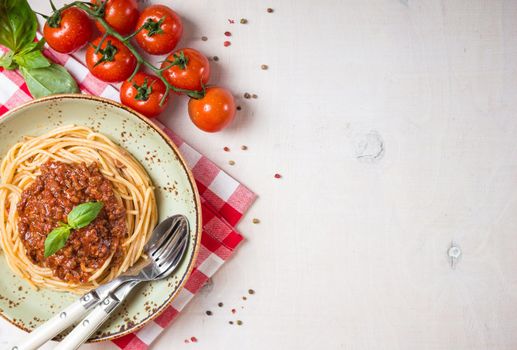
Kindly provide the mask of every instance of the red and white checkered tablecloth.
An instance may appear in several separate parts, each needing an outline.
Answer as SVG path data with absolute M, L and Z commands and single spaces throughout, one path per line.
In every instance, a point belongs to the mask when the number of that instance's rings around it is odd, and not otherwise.
M 167 133 L 178 147 L 193 173 L 201 196 L 203 233 L 199 254 L 195 268 L 185 286 L 170 306 L 153 321 L 138 331 L 113 341 L 120 349 L 129 350 L 141 350 L 148 349 L 150 345 L 165 328 L 169 326 L 185 306 L 194 296 L 206 282 L 231 256 L 234 251 L 244 238 L 234 228 L 256 198 L 254 193 L 223 171 L 212 162 L 191 147 L 158 121 L 156 123 Z M 113 86 L 103 82 L 92 76 L 84 65 L 71 56 L 60 54 L 46 50 L 45 54 L 54 61 L 65 66 L 78 82 L 83 93 L 101 96 L 119 101 L 119 91 Z M 8 71 L 0 67 L 0 116 L 9 110 L 23 103 L 32 99 L 25 83 L 20 75 L 15 71 Z M 0 53 L 6 50 L 0 46 Z M 103 347 L 100 343 L 99 350 Z

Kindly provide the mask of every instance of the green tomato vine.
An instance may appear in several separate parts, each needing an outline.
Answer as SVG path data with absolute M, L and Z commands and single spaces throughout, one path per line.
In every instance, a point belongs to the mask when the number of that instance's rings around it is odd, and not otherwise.
M 117 55 L 109 50 L 101 49 L 104 42 L 108 36 L 112 36 L 119 40 L 136 58 L 137 64 L 132 74 L 129 79 L 130 82 L 143 65 L 156 75 L 166 86 L 166 91 L 160 103 L 162 106 L 171 90 L 179 93 L 183 93 L 192 98 L 197 99 L 203 98 L 206 92 L 205 87 L 201 90 L 191 90 L 178 88 L 169 83 L 162 73 L 172 67 L 177 65 L 182 69 L 186 69 L 187 60 L 182 51 L 179 52 L 179 56 L 175 56 L 175 60 L 171 61 L 165 61 L 171 64 L 159 69 L 151 63 L 144 59 L 138 51 L 133 45 L 130 40 L 143 29 L 149 29 L 152 25 L 146 22 L 132 33 L 126 36 L 123 36 L 110 26 L 103 18 L 106 1 L 102 1 L 98 4 L 81 1 L 75 1 L 58 9 L 54 5 L 51 0 L 51 6 L 54 13 L 46 19 L 51 22 L 50 25 L 60 22 L 60 14 L 65 10 L 71 7 L 76 7 L 84 11 L 104 28 L 104 33 L 99 43 L 95 49 L 95 53 L 101 53 L 103 56 L 102 61 L 110 60 L 114 57 L 104 57 L 104 55 Z M 153 27 L 154 29 L 153 33 L 158 34 L 160 29 L 159 26 L 160 22 L 155 22 Z

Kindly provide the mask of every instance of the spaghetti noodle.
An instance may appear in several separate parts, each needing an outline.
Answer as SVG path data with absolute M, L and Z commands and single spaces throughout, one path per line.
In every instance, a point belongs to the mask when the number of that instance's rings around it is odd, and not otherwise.
M 126 151 L 103 135 L 83 126 L 64 126 L 37 137 L 28 137 L 11 147 L 0 164 L 0 245 L 10 268 L 33 286 L 50 288 L 56 290 L 83 293 L 101 284 L 108 282 L 124 272 L 138 260 L 157 220 L 157 209 L 152 182 L 143 167 Z M 125 208 L 127 229 L 120 242 L 120 259 L 115 263 L 112 253 L 95 272 L 87 267 L 80 266 L 89 274 L 87 281 L 71 282 L 58 277 L 49 266 L 35 264 L 33 259 L 28 256 L 19 229 L 19 214 L 17 207 L 22 197 L 22 193 L 28 189 L 41 174 L 41 169 L 49 162 L 57 162 L 71 164 L 95 164 L 102 175 L 111 185 L 116 202 Z

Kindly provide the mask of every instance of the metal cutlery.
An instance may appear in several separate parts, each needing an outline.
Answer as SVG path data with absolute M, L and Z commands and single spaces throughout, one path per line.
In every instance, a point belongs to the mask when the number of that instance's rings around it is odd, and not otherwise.
M 127 296 L 134 286 L 141 282 L 155 280 L 167 277 L 174 271 L 181 261 L 188 245 L 189 229 L 188 221 L 184 215 L 175 215 L 163 221 L 154 229 L 150 239 L 144 248 L 147 258 L 140 261 L 134 268 L 110 282 L 95 289 L 86 294 L 30 333 L 26 340 L 21 344 L 12 345 L 9 349 L 14 350 L 34 350 L 76 322 L 87 314 L 90 309 L 95 308 L 55 349 L 75 349 L 87 340 L 100 325 L 107 319 L 109 315 Z

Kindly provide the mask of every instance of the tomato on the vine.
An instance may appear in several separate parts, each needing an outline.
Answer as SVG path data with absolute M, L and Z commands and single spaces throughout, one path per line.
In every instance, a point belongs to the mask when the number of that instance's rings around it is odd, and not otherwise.
M 113 28 L 122 35 L 127 35 L 132 33 L 136 28 L 136 24 L 140 15 L 136 0 L 107 0 L 105 3 L 103 19 Z M 103 26 L 97 21 L 96 26 L 101 32 L 105 31 Z M 101 0 L 92 0 L 92 3 L 99 5 Z
M 170 67 L 163 72 L 163 74 L 167 81 L 176 88 L 200 91 L 208 82 L 210 75 L 210 66 L 207 58 L 198 51 L 190 48 L 177 50 L 169 55 L 166 60 L 162 63 L 161 68 Z
M 120 97 L 123 104 L 134 109 L 139 112 L 150 118 L 156 117 L 158 115 L 164 110 L 168 102 L 169 97 L 166 93 L 166 86 L 158 77 L 141 72 L 138 72 L 131 81 L 127 79 L 122 85 L 120 91 Z M 164 103 L 160 104 L 163 98 L 165 98 Z
M 43 29 L 43 36 L 51 48 L 61 53 L 71 53 L 83 47 L 91 38 L 93 31 L 93 27 L 92 22 L 87 14 L 81 9 L 75 7 L 71 7 L 61 11 L 57 11 L 47 19 Z
M 102 80 L 108 82 L 119 82 L 128 79 L 135 69 L 137 64 L 137 59 L 122 42 L 112 36 L 108 36 L 101 42 L 102 38 L 100 37 L 94 40 L 88 47 L 86 53 L 86 63 L 88 68 L 93 75 Z
M 141 14 L 135 27 L 139 28 L 143 26 L 142 30 L 136 34 L 135 38 L 140 47 L 148 53 L 157 55 L 166 54 L 173 50 L 179 41 L 183 31 L 183 27 L 181 19 L 173 10 L 166 6 L 162 5 L 153 5 L 146 8 Z
M 196 126 L 202 130 L 208 132 L 216 132 L 221 130 L 229 124 L 234 118 L 236 111 L 234 99 L 230 91 L 220 87 L 210 87 L 206 89 L 206 93 L 204 97 L 200 99 L 190 99 L 188 105 L 188 112 L 191 119 Z

